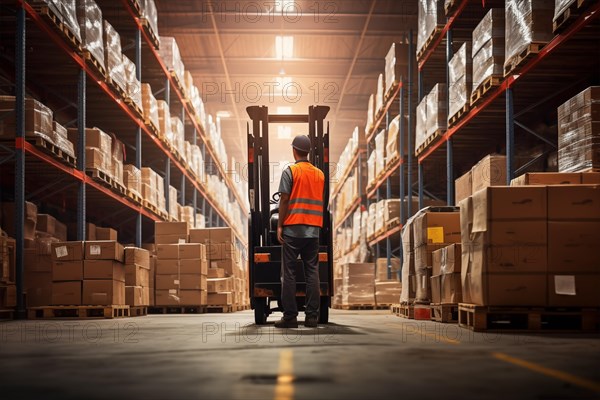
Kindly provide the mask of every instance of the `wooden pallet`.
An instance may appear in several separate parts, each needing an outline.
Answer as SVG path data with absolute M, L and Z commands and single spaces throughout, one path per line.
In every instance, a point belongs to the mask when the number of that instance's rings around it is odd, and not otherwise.
M 476 88 L 472 93 L 470 99 L 470 106 L 473 107 L 477 103 L 489 93 L 491 89 L 497 87 L 501 84 L 503 77 L 496 75 L 491 75 Z
M 53 143 L 41 137 L 37 137 L 31 141 L 35 146 L 41 148 L 44 152 L 49 154 L 57 158 L 62 161 L 69 166 L 76 167 L 76 158 L 68 154 L 61 149 Z
M 202 314 L 206 312 L 206 305 L 187 305 L 185 306 L 153 306 L 148 308 L 148 313 L 151 314 Z
M 397 89 L 399 85 L 399 81 L 394 81 L 387 92 L 384 95 L 384 104 L 387 104 L 388 102 L 393 96 Z
M 410 319 L 414 319 L 414 306 L 405 304 L 399 304 L 397 310 L 396 315 L 402 318 Z
M 427 147 L 436 141 L 437 139 L 442 137 L 446 130 L 444 129 L 439 129 L 430 135 L 426 138 L 424 143 L 415 150 L 415 155 L 419 156 L 418 155 L 425 151 Z
M 127 189 L 127 197 L 134 202 L 138 204 L 143 205 L 143 199 L 139 194 Z
M 183 84 L 177 74 L 173 71 L 169 71 L 169 72 L 175 83 L 180 92 L 181 93 L 185 96 L 183 97 L 187 97 L 187 92 Z
M 143 111 L 137 103 L 132 100 L 129 96 L 127 96 L 124 98 L 124 102 L 130 106 L 137 114 L 139 117 L 143 119 L 144 118 Z
M 401 304 L 396 315 L 403 318 L 419 320 L 431 320 L 431 305 L 415 305 Z
M 123 88 L 107 74 L 106 81 L 110 88 L 123 100 L 125 100 L 128 96 L 128 95 L 127 91 Z
M 161 212 L 159 210 L 156 206 L 145 199 L 143 199 L 142 202 L 143 207 L 144 207 L 149 210 L 155 214 L 159 216 L 161 216 Z
M 157 50 L 158 50 L 160 46 L 160 42 L 158 37 L 151 27 L 148 20 L 146 18 L 142 18 L 141 17 L 140 22 L 145 31 L 148 35 L 152 44 L 155 48 Z
M 132 317 L 146 316 L 148 313 L 148 306 L 130 306 L 129 316 Z
M 68 25 L 63 22 L 61 17 L 59 17 L 59 11 L 54 9 L 54 6 L 42 3 L 32 3 L 31 6 L 38 14 L 52 26 L 54 30 L 60 34 L 71 46 L 75 51 L 81 52 L 82 48 L 82 44 L 80 38 L 77 38 Z
M 398 217 L 394 218 L 393 219 L 386 222 L 386 230 L 390 230 L 400 225 L 400 218 Z
M 467 103 L 461 108 L 452 116 L 449 118 L 448 122 L 448 126 L 450 127 L 454 125 L 467 114 L 470 109 L 469 104 L 470 103 Z
M 206 312 L 209 313 L 231 313 L 235 311 L 234 306 L 232 305 L 207 305 L 206 308 Z
M 568 308 L 546 307 L 494 307 L 460 303 L 458 320 L 459 326 L 476 331 L 507 332 L 572 332 L 576 331 L 591 332 L 600 330 L 600 308 Z
M 505 62 L 504 69 L 504 77 L 518 72 L 519 67 L 523 66 L 528 60 L 540 52 L 547 43 L 548 42 L 532 42 L 521 52 Z
M 80 306 L 74 305 L 72 306 L 48 306 L 28 308 L 28 319 L 42 319 L 65 318 L 80 319 L 103 318 L 111 319 L 113 318 L 130 317 L 130 307 L 127 305 L 111 305 L 107 306 L 99 305 L 95 306 L 91 305 L 87 306 Z
M 389 166 L 395 164 L 400 158 L 400 157 L 397 151 L 395 154 L 390 157 L 392 158 L 387 159 L 384 171 L 387 172 L 388 172 Z
M 424 43 L 423 47 L 417 53 L 417 61 L 420 61 L 421 59 L 429 49 L 429 48 L 432 43 L 437 37 L 440 34 L 444 27 L 443 25 L 438 25 Z
M 391 313 L 397 316 L 399 314 L 401 305 L 399 304 L 392 304 L 390 307 L 390 309 Z
M 145 119 L 144 122 L 145 124 L 148 128 L 155 136 L 160 137 L 160 131 L 156 125 L 149 119 Z
M 386 306 L 374 304 L 341 304 L 340 307 L 341 310 L 375 310 L 388 309 L 389 307 L 390 306 Z
M 92 168 L 87 168 L 86 170 L 87 174 L 91 176 L 94 180 L 112 189 L 116 184 L 115 183 L 113 178 L 109 174 L 104 171 L 98 169 Z
M 3 309 L 1 310 L 0 311 L 0 321 L 9 321 L 14 319 L 15 310 L 13 309 Z
M 444 323 L 458 323 L 458 304 L 452 303 L 431 303 L 431 320 Z
M 105 82 L 107 79 L 107 74 L 105 66 L 98 60 L 97 60 L 95 56 L 87 50 L 83 48 L 82 52 L 82 56 L 87 64 L 93 68 L 103 79 Z
M 553 22 L 553 33 L 557 34 L 563 31 L 571 23 L 579 17 L 588 6 L 592 4 L 592 0 L 574 0 L 562 13 L 557 16 Z

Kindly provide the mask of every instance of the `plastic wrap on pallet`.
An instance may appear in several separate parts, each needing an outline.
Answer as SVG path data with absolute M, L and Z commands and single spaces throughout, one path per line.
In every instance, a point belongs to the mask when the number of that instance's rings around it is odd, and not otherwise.
M 166 66 L 168 70 L 174 73 L 181 84 L 184 85 L 184 80 L 185 68 L 181 58 L 180 51 L 175 38 L 163 36 L 161 39 L 161 44 L 160 48 L 159 53 Z
M 407 75 L 408 63 L 408 44 L 392 43 L 392 44 L 385 58 L 386 65 L 385 66 L 385 74 L 384 78 L 385 84 L 385 89 L 384 93 L 388 93 L 394 85 L 399 83 L 403 76 Z
M 426 17 L 428 12 L 428 6 L 429 0 L 418 0 L 418 13 L 417 36 L 417 52 L 421 51 L 425 43 L 428 38 L 427 33 L 428 33 L 428 29 Z
M 472 63 L 473 73 L 472 79 L 473 83 L 472 86 L 474 92 L 483 83 L 490 77 L 494 76 L 503 77 L 504 51 L 504 39 L 492 39 L 487 41 L 473 57 Z
M 161 45 L 162 45 L 162 38 L 160 38 L 158 30 L 158 12 L 154 0 L 141 0 L 143 5 L 142 13 L 142 17 L 146 20 L 150 28 Z
M 136 75 L 136 66 L 134 62 L 130 60 L 127 56 L 124 55 L 122 56 L 123 66 L 126 82 L 126 91 L 128 96 L 137 107 L 141 110 L 143 109 L 141 88 L 141 84 Z
M 184 126 L 181 120 L 177 117 L 171 117 L 171 128 L 173 136 L 173 141 L 172 143 L 174 147 L 179 153 L 181 155 L 183 155 L 185 151 L 184 146 L 185 137 L 184 130 Z
M 179 220 L 179 211 L 177 199 L 178 199 L 178 192 L 176 188 L 172 186 L 169 186 L 169 210 L 168 210 L 170 217 L 174 219 Z
M 55 135 L 56 136 L 60 136 L 64 138 L 68 138 L 68 130 L 62 125 L 56 121 L 53 121 L 53 131 Z
M 123 175 L 124 149 L 124 145 L 121 141 L 117 139 L 113 133 L 112 138 L 111 150 L 112 162 L 111 169 L 113 178 L 120 184 L 123 185 Z
M 395 116 L 389 124 L 387 135 L 386 152 L 386 165 L 394 158 L 399 155 L 399 150 L 400 120 L 400 115 Z M 405 151 L 407 147 L 407 136 L 404 141 Z
M 72 34 L 76 37 L 79 42 L 81 42 L 81 30 L 78 22 L 77 15 L 77 0 L 60 0 L 60 9 L 62 17 L 62 21 Z
M 384 103 L 385 87 L 384 75 L 383 74 L 379 74 L 377 83 L 377 87 L 375 101 L 375 106 L 376 114 L 378 114 L 382 111 Z
M 361 228 L 361 220 L 362 214 L 359 208 L 358 210 L 354 212 L 352 219 L 352 245 L 356 245 L 360 242 Z
M 192 87 L 194 86 L 193 79 L 191 72 L 185 69 L 184 74 L 184 79 L 183 83 L 185 91 L 185 95 L 188 99 L 192 100 Z
M 447 126 L 446 85 L 441 83 L 436 84 L 427 97 L 427 137 L 432 135 L 439 130 L 445 130 Z
M 505 2 L 506 18 L 505 34 L 506 38 L 505 67 L 516 57 L 526 50 L 530 44 L 538 42 L 544 43 L 548 42 L 553 38 L 552 29 L 552 19 L 554 12 L 554 0 L 508 0 Z
M 386 205 L 387 200 L 380 200 L 380 201 L 376 203 L 376 210 L 375 231 L 377 233 L 379 233 L 384 230 L 385 226 L 385 222 L 386 222 L 384 218 Z
M 104 20 L 103 38 L 105 47 L 105 63 L 108 77 L 119 87 L 125 91 L 127 91 L 127 83 L 124 66 L 121 44 L 121 39 L 119 34 L 108 21 Z
M 123 178 L 125 187 L 136 195 L 141 196 L 141 174 L 140 170 L 133 165 L 129 164 L 124 165 L 124 169 Z
M 378 203 L 371 203 L 369 206 L 368 212 L 367 229 L 367 237 L 368 239 L 372 238 L 375 232 L 376 216 L 376 204 Z
M 158 118 L 159 122 L 158 127 L 159 133 L 159 137 L 165 140 L 169 143 L 173 144 L 173 136 L 171 126 L 171 120 L 169 104 L 163 100 L 157 100 Z
M 471 93 L 472 75 L 472 69 L 471 46 L 470 42 L 465 42 L 451 60 L 449 64 L 449 103 L 448 118 L 452 117 L 462 108 L 469 103 Z
M 415 141 L 415 150 L 422 146 L 426 140 L 427 134 L 427 95 L 425 95 L 419 104 L 416 109 L 416 118 Z
M 74 144 L 66 138 L 63 138 L 65 137 L 59 135 L 55 135 L 53 139 L 53 143 L 64 153 L 68 155 L 73 158 L 75 158 L 75 151 Z
M 375 137 L 375 151 L 376 155 L 375 160 L 375 177 L 382 173 L 385 168 L 385 148 L 386 132 L 383 128 Z
M 574 3 L 577 1 L 575 0 L 555 0 L 555 8 L 553 21 L 556 21 L 566 10 L 568 8 Z
M 145 121 L 149 121 L 158 129 L 159 125 L 159 121 L 158 108 L 157 101 L 153 95 L 151 86 L 146 83 L 142 83 L 142 102 Z
M 376 152 L 372 152 L 367 161 L 368 180 L 369 184 L 373 182 L 375 179 L 376 175 L 375 171 L 376 156 Z
M 188 222 L 189 226 L 194 226 L 194 215 L 195 215 L 193 207 L 189 206 L 180 206 L 179 209 L 179 221 L 186 222 Z
M 106 63 L 105 63 L 103 39 L 103 18 L 101 10 L 94 0 L 77 0 L 77 19 L 80 27 L 82 43 L 83 48 L 91 54 L 101 66 L 105 68 Z
M 497 39 L 502 39 L 503 43 L 505 36 L 505 10 L 502 8 L 494 8 L 489 11 L 473 31 L 472 38 L 472 52 L 474 56 L 488 41 L 494 38 Z M 502 44 L 502 48 L 504 48 L 504 44 Z
M 437 27 L 445 23 L 444 0 L 419 0 L 418 9 L 418 22 L 417 45 L 417 52 L 421 51 L 426 42 Z
M 30 98 L 26 98 L 25 105 L 25 136 L 31 138 L 40 137 L 52 143 L 53 129 L 53 111 L 37 100 Z M 0 96 L 0 115 L 3 115 L 0 119 L 0 138 L 7 138 L 11 139 L 15 137 L 16 128 L 15 109 L 16 100 L 14 96 Z
M 373 128 L 375 111 L 375 95 L 371 94 L 369 98 L 367 113 L 367 117 L 365 129 L 365 136 L 368 136 L 370 132 Z

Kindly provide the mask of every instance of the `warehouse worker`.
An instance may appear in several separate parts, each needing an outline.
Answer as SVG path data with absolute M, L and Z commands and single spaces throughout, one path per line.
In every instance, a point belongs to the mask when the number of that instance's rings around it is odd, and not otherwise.
M 320 299 L 318 261 L 320 229 L 323 223 L 324 175 L 322 171 L 311 164 L 308 160 L 311 144 L 310 138 L 304 134 L 294 138 L 292 145 L 295 163 L 283 171 L 279 187 L 280 197 L 277 237 L 282 244 L 282 304 L 284 312 L 283 318 L 274 325 L 278 328 L 298 328 L 297 320 L 298 310 L 296 299 L 296 280 L 294 264 L 300 254 L 303 263 L 306 281 L 306 288 L 305 327 L 317 327 Z

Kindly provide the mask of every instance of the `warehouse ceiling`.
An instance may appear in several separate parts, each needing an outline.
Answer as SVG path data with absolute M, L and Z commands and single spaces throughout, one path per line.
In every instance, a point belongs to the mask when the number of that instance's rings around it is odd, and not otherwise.
M 223 138 L 229 154 L 239 161 L 245 159 L 247 113 L 244 108 L 250 105 L 268 105 L 270 113 L 306 113 L 310 104 L 330 105 L 331 159 L 337 160 L 355 126 L 364 129 L 368 99 L 371 93 L 375 92 L 378 74 L 384 71 L 384 58 L 392 42 L 405 40 L 404 33 L 416 26 L 417 1 L 391 0 L 297 1 L 283 0 L 246 1 L 156 0 L 159 13 L 159 31 L 162 36 L 174 36 L 177 40 L 186 68 L 192 72 L 194 80 L 202 93 L 208 112 L 220 115 Z M 290 136 L 305 132 L 304 125 L 285 127 L 272 126 L 272 161 L 290 160 Z

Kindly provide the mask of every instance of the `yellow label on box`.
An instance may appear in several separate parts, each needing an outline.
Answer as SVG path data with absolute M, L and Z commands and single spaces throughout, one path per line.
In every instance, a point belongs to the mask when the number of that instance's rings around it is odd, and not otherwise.
M 429 227 L 428 229 L 427 227 L 427 232 L 428 242 L 431 243 L 444 243 L 444 228 L 442 227 Z

